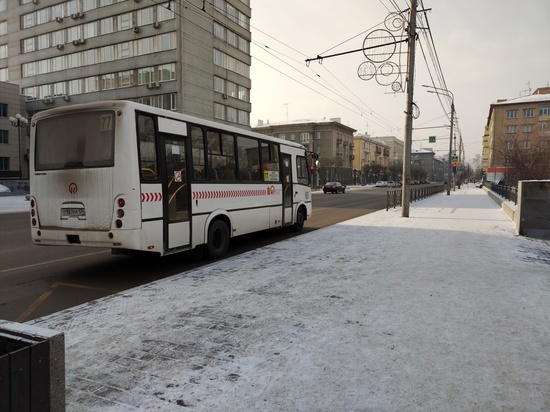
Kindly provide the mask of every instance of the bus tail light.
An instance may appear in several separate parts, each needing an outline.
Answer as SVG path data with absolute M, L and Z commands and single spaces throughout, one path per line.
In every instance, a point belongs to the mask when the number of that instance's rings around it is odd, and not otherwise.
M 115 204 L 117 208 L 116 209 L 115 214 L 117 218 L 114 222 L 115 227 L 118 229 L 122 228 L 123 224 L 122 218 L 125 216 L 125 212 L 124 207 L 126 206 L 126 202 L 124 198 L 120 197 L 116 200 Z
M 38 226 L 38 218 L 37 207 L 36 209 L 37 204 L 34 198 L 33 197 L 30 201 L 30 207 L 31 227 L 35 227 Z

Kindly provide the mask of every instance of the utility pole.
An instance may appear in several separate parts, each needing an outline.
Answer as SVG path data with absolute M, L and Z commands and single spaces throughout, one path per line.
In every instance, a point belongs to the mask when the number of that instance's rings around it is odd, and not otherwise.
M 402 205 L 402 217 L 409 217 L 410 187 L 411 158 L 412 136 L 413 108 L 414 80 L 415 45 L 416 39 L 416 22 L 417 0 L 410 0 L 410 18 L 408 30 L 408 63 L 407 86 L 407 100 L 406 107 L 405 136 L 403 162 L 403 174 Z

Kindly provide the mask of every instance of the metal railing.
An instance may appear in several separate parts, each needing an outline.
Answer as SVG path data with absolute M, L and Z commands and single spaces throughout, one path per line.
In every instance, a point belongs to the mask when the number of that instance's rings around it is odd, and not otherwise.
M 445 191 L 445 184 L 432 184 L 430 185 L 412 188 L 410 188 L 410 202 L 420 200 L 434 195 L 441 192 Z M 396 190 L 387 190 L 387 201 L 386 210 L 388 211 L 390 207 L 395 208 L 402 205 L 402 192 L 401 188 Z
M 492 182 L 490 182 L 490 190 L 510 201 L 514 202 L 515 205 L 517 205 L 517 187 L 502 185 Z

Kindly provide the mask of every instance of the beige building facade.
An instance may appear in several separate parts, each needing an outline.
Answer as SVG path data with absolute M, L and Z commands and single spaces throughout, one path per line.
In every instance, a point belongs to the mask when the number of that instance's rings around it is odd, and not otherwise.
M 501 99 L 491 105 L 483 138 L 482 165 L 487 180 L 497 182 L 505 179 L 507 175 L 513 173 L 513 168 L 508 155 L 510 150 L 519 150 L 528 155 L 530 150 L 537 148 L 550 151 L 550 87 L 536 89 L 532 95 L 511 99 Z

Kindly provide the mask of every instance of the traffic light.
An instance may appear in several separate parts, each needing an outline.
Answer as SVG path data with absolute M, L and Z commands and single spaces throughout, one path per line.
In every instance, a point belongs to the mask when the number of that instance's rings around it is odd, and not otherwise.
M 455 172 L 456 172 L 457 167 L 457 163 L 455 162 L 453 162 L 452 165 L 452 171 Z

